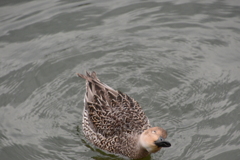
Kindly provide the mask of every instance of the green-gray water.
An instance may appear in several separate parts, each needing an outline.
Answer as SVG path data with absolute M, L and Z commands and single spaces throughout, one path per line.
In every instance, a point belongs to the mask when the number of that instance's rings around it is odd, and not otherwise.
M 168 139 L 172 144 L 171 148 L 163 149 L 150 157 L 154 160 L 240 160 L 240 154 L 240 0 L 183 0 L 173 1 L 167 0 L 151 1 L 107 0 L 99 1 L 88 0 L 84 1 L 72 0 L 14 0 L 1 0 L 0 5 L 0 146 L 0 160 L 90 160 L 123 159 L 98 149 L 89 143 L 85 138 L 81 130 L 81 124 L 85 86 L 85 82 L 76 76 L 76 72 L 83 73 L 87 70 L 97 72 L 100 79 L 110 86 L 128 94 L 140 103 L 153 126 L 160 126 L 168 131 Z

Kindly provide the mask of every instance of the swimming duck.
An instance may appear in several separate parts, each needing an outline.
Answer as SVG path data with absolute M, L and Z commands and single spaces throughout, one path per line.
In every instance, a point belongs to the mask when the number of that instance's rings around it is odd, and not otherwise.
M 119 154 L 126 156 L 132 159 L 137 159 L 142 158 L 150 154 L 159 151 L 163 147 L 170 147 L 171 145 L 168 141 L 164 140 L 167 138 L 167 132 L 163 128 L 159 127 L 151 127 L 149 121 L 139 104 L 134 99 L 123 93 L 114 89 L 103 83 L 99 80 L 95 72 L 90 73 L 86 71 L 86 75 L 80 74 L 76 74 L 80 77 L 86 80 L 86 93 L 84 99 L 84 103 L 83 120 L 82 124 L 83 128 L 83 132 L 86 138 L 92 143 L 96 146 L 104 150 L 108 151 L 112 153 Z

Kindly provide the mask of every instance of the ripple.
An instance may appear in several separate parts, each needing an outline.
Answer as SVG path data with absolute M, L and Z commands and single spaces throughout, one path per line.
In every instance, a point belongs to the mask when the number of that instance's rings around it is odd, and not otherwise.
M 85 82 L 75 76 L 76 72 L 83 73 L 87 70 L 95 70 L 101 80 L 110 86 L 126 93 L 138 101 L 149 118 L 152 125 L 164 127 L 168 132 L 168 139 L 172 144 L 171 148 L 162 150 L 145 159 L 232 159 L 240 157 L 239 152 L 239 112 L 240 81 L 239 70 L 239 45 L 240 39 L 238 27 L 239 23 L 239 5 L 234 1 L 203 1 L 199 2 L 183 1 L 174 2 L 166 1 L 159 2 L 101 1 L 64 1 L 49 0 L 51 1 L 41 1 L 6 2 L 1 6 L 0 43 L 1 56 L 0 89 L 0 139 L 1 149 L 0 156 L 7 159 L 123 159 L 98 149 L 85 140 L 81 126 Z

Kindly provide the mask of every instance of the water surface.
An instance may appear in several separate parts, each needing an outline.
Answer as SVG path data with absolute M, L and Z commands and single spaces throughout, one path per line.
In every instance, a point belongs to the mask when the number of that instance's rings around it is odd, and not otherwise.
M 200 160 L 204 159 L 213 160 L 240 160 L 240 33 L 240 2 L 236 0 L 204 0 L 192 1 L 186 0 L 172 1 L 168 0 L 156 1 L 126 1 L 108 0 L 98 1 L 88 0 L 84 1 L 70 0 L 23 0 L 19 1 L 9 0 L 2 0 L 0 4 L 0 109 L 0 157 L 5 160 L 46 159 L 74 159 L 83 160 L 124 159 L 98 149 L 89 143 L 83 135 L 81 125 L 85 82 L 77 77 L 75 73 L 83 73 L 88 70 L 97 72 L 101 80 L 112 87 L 128 94 L 140 103 L 153 126 L 161 126 L 168 131 L 168 139 L 173 146 L 144 159 L 184 160 L 188 159 Z

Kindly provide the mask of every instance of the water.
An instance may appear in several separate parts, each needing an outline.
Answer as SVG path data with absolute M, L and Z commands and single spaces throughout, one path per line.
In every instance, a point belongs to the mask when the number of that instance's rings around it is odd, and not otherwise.
M 83 73 L 87 70 L 96 71 L 102 81 L 116 89 L 126 93 L 138 101 L 149 118 L 152 125 L 164 127 L 168 132 L 168 140 L 172 143 L 172 147 L 161 151 L 145 159 L 162 160 L 200 160 L 204 159 L 213 160 L 240 160 L 240 30 L 240 0 L 205 0 L 191 1 L 187 0 L 171 1 L 120 1 L 114 0 L 110 1 L 44 0 L 33 1 L 27 0 L 17 1 L 1 0 L 0 5 L 0 109 L 0 159 L 6 160 L 45 159 L 79 159 L 84 160 L 123 159 L 100 150 L 92 145 L 85 139 L 81 130 L 81 124 L 85 86 L 85 82 L 77 77 L 75 73 Z

